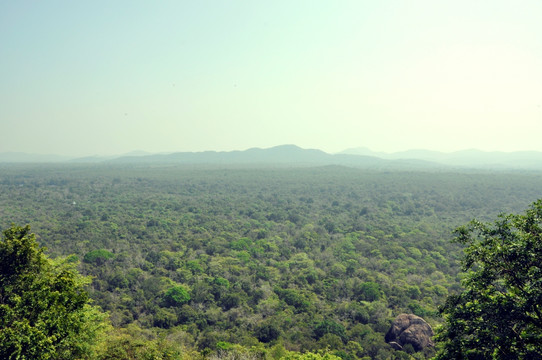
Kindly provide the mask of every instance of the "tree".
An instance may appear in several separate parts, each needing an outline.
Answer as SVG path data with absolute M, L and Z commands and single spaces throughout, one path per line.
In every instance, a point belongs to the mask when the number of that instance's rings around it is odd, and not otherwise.
M 366 282 L 362 284 L 361 283 L 360 291 L 360 295 L 362 300 L 369 301 L 374 301 L 378 300 L 381 296 L 380 285 L 374 282 Z
M 186 303 L 190 302 L 190 295 L 184 286 L 173 286 L 166 291 L 164 295 L 164 300 L 168 306 L 181 306 Z
M 20 227 L 14 225 L 3 232 L 3 237 L 0 241 L 0 359 L 54 359 L 91 358 L 93 350 L 93 346 L 101 329 L 105 327 L 105 315 L 89 304 L 89 297 L 84 287 L 91 281 L 78 273 L 73 262 L 66 259 L 52 260 L 43 253 L 44 249 L 38 245 L 34 234 L 30 233 L 30 226 Z
M 542 200 L 538 200 L 522 215 L 501 215 L 496 222 L 485 224 L 474 220 L 467 225 L 456 230 L 456 242 L 466 245 L 463 264 L 466 274 L 463 280 L 464 291 L 456 295 L 450 296 L 441 310 L 446 320 L 437 337 L 442 343 L 436 359 L 525 359 L 542 358 Z
M 116 256 L 112 253 L 104 249 L 97 249 L 99 250 L 94 250 L 89 252 L 84 255 L 83 261 L 87 263 L 95 263 L 98 265 L 103 265 L 108 259 L 112 259 Z
M 277 325 L 270 321 L 266 321 L 259 324 L 255 329 L 255 334 L 259 341 L 266 343 L 273 341 L 279 338 L 280 334 L 280 329 Z
M 320 322 L 315 326 L 314 331 L 316 338 L 319 339 L 326 334 L 333 334 L 339 336 L 342 340 L 346 338 L 346 334 L 345 329 L 343 325 L 332 320 L 326 319 Z

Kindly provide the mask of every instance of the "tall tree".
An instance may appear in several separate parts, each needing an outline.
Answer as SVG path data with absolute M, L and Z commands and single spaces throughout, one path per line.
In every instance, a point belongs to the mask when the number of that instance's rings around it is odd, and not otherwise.
M 538 200 L 522 215 L 501 215 L 497 221 L 486 224 L 474 220 L 467 225 L 456 230 L 456 240 L 460 243 L 466 245 L 463 264 L 466 274 L 463 281 L 464 291 L 457 295 L 450 296 L 442 309 L 446 321 L 437 338 L 442 344 L 436 359 L 542 359 L 542 200 Z
M 37 244 L 35 235 L 31 233 L 29 226 L 21 227 L 13 226 L 3 232 L 3 237 L 0 241 L 0 359 L 82 359 L 91 357 L 94 343 L 100 331 L 105 325 L 105 315 L 96 307 L 90 305 L 85 286 L 90 282 L 89 278 L 81 276 L 75 268 L 76 264 L 68 258 L 53 260 L 46 256 L 43 249 Z

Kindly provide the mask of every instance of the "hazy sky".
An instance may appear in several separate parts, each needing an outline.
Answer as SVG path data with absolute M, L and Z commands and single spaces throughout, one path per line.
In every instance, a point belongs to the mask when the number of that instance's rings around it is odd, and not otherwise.
M 11 151 L 72 155 L 117 154 L 135 150 L 155 152 L 233 150 L 289 144 L 335 152 L 358 145 L 389 152 L 416 148 L 449 151 L 471 148 L 508 151 L 542 149 L 542 1 L 411 0 L 391 1 L 292 0 L 252 1 L 221 0 L 163 1 L 49 1 L 0 0 L 0 152 Z

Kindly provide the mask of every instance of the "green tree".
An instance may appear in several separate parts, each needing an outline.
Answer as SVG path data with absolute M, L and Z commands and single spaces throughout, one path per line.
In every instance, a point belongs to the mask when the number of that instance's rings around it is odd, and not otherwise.
M 0 241 L 0 359 L 59 359 L 88 358 L 92 357 L 95 343 L 101 330 L 105 328 L 105 315 L 89 304 L 89 297 L 84 288 L 91 280 L 79 274 L 75 268 L 75 264 L 65 259 L 52 260 L 43 253 L 44 249 L 38 246 L 35 235 L 30 232 L 30 226 L 20 227 L 14 225 L 3 232 L 3 237 Z
M 89 252 L 84 255 L 83 261 L 87 263 L 95 263 L 98 265 L 103 265 L 108 259 L 112 259 L 116 256 L 112 253 L 104 249 L 97 249 L 99 250 L 94 250 Z
M 360 296 L 362 300 L 369 301 L 374 301 L 379 300 L 381 296 L 380 285 L 374 282 L 366 282 L 362 284 L 361 284 L 359 292 L 360 292 Z
M 280 334 L 280 328 L 275 324 L 269 321 L 267 321 L 258 325 L 255 330 L 255 334 L 259 341 L 266 343 L 268 343 L 279 338 Z
M 463 264 L 466 274 L 463 281 L 464 291 L 457 295 L 450 296 L 441 310 L 447 320 L 436 338 L 443 343 L 436 359 L 527 359 L 542 358 L 542 200 L 538 200 L 524 215 L 502 215 L 493 223 L 485 224 L 474 220 L 467 225 L 456 230 L 456 240 L 460 243 L 466 245 Z
M 342 340 L 346 338 L 345 327 L 341 324 L 329 319 L 325 320 L 320 322 L 315 326 L 314 331 L 316 338 L 319 339 L 326 334 L 333 334 L 339 336 Z
M 164 300 L 168 306 L 182 306 L 190 301 L 190 295 L 188 291 L 184 286 L 178 285 L 179 286 L 174 286 L 170 288 L 165 292 L 164 296 Z

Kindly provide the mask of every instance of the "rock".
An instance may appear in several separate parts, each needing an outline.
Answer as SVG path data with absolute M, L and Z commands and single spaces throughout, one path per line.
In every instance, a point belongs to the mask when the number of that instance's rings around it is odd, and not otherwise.
M 422 318 L 412 314 L 400 314 L 395 319 L 385 337 L 385 341 L 394 347 L 394 349 L 398 349 L 397 344 L 402 348 L 407 344 L 411 344 L 415 351 L 420 351 L 427 347 L 433 347 L 434 345 L 432 338 L 434 334 L 430 325 Z

